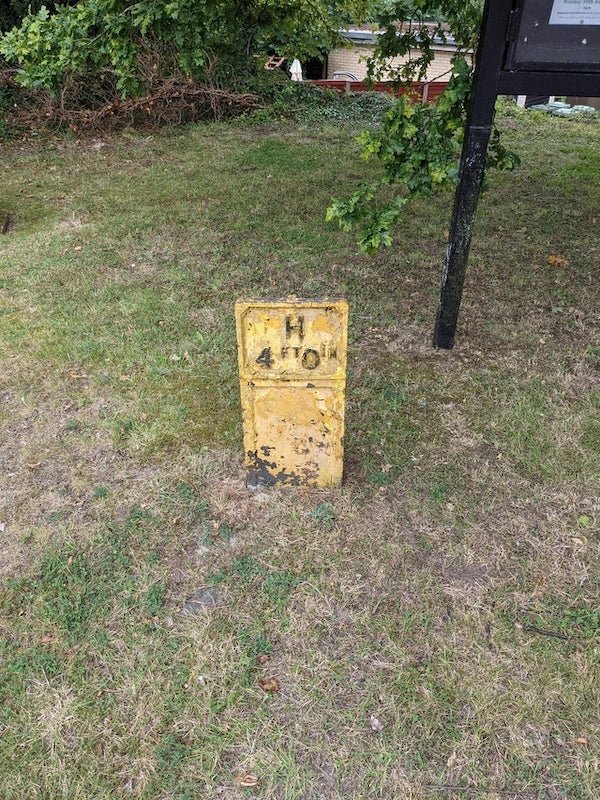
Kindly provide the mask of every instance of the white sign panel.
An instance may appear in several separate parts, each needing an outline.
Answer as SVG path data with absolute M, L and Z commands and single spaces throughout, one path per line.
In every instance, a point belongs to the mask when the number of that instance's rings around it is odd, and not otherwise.
M 600 0 L 554 0 L 551 14 L 549 24 L 554 25 L 600 25 Z

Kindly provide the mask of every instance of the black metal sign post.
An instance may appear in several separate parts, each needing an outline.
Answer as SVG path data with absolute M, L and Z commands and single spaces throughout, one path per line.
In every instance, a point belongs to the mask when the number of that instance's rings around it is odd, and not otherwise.
M 446 349 L 453 348 L 470 246 L 473 222 L 481 189 L 494 114 L 495 101 L 498 94 L 542 94 L 600 96 L 600 3 L 574 0 L 486 0 L 460 166 L 434 335 L 434 346 Z
M 471 239 L 472 227 L 482 184 L 489 140 L 493 122 L 499 72 L 502 64 L 506 28 L 505 24 L 513 0 L 487 0 L 485 7 L 470 106 L 464 138 L 458 182 L 450 231 L 439 306 L 434 335 L 434 346 L 448 349 L 453 348 Z

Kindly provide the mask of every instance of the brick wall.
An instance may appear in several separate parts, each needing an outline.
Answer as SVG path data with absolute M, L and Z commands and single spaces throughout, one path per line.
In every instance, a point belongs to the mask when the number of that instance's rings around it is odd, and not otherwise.
M 351 47 L 335 49 L 329 53 L 327 61 L 327 79 L 332 79 L 336 71 L 352 72 L 360 82 L 367 77 L 366 60 L 372 53 L 372 47 L 366 46 L 351 46 Z M 428 70 L 426 80 L 431 81 L 438 79 L 444 81 L 448 81 L 449 75 L 440 76 L 451 69 L 451 59 L 454 54 L 454 50 L 435 49 L 435 58 Z M 403 59 L 393 59 L 392 65 L 396 66 L 402 63 Z

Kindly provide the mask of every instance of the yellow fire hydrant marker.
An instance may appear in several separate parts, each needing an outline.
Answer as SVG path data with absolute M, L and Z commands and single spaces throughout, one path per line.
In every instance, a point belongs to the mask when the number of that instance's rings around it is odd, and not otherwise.
M 249 486 L 304 485 L 323 487 L 339 486 L 342 480 L 343 464 L 344 408 L 347 346 L 348 307 L 346 300 L 305 301 L 290 298 L 284 301 L 239 301 L 235 304 L 245 457 Z

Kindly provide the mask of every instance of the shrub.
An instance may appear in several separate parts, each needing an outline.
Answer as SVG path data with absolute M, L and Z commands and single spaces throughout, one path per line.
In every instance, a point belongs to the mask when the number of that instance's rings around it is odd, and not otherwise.
M 53 13 L 45 6 L 26 16 L 19 27 L 8 32 L 0 40 L 0 54 L 20 67 L 20 81 L 29 88 L 41 88 L 57 94 L 74 79 L 97 80 L 108 74 L 115 83 L 121 97 L 144 94 L 153 78 L 180 75 L 230 88 L 245 74 L 250 74 L 256 65 L 253 55 L 273 47 L 286 56 L 299 57 L 317 54 L 339 39 L 338 28 L 342 26 L 346 11 L 354 0 L 338 0 L 332 3 L 325 0 L 251 0 L 242 4 L 233 0 L 145 0 L 80 0 L 74 5 L 59 5 Z

